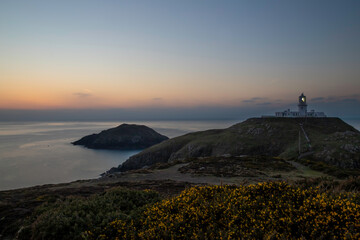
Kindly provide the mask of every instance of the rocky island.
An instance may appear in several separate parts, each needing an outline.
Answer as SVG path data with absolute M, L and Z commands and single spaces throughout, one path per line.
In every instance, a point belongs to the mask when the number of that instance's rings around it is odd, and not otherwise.
M 84 147 L 95 149 L 108 149 L 129 150 L 144 149 L 159 143 L 169 138 L 160 134 L 152 129 L 148 127 L 143 125 L 127 124 L 122 124 L 117 127 L 102 131 L 98 134 L 94 134 L 86 136 L 77 141 L 76 141 L 71 144 L 86 146 Z

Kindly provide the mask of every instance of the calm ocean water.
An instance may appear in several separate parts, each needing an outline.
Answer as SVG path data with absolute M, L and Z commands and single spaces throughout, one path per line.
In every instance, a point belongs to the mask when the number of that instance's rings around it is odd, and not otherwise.
M 132 155 L 136 154 L 139 151 L 95 150 L 89 149 L 79 146 L 74 146 L 70 143 L 86 135 L 99 132 L 106 129 L 118 126 L 124 122 L 39 122 L 17 123 L 0 122 L 0 190 L 12 189 L 43 184 L 65 182 L 83 179 L 96 178 L 103 172 L 111 168 L 120 164 Z M 217 128 L 225 128 L 241 121 L 150 121 L 148 122 L 126 122 L 129 123 L 144 124 L 171 138 L 191 132 Z
M 139 151 L 95 150 L 89 149 L 79 146 L 74 146 L 70 143 L 86 135 L 99 132 L 102 130 L 118 126 L 124 122 L 42 122 L 16 123 L 0 122 L 0 190 L 12 189 L 43 184 L 65 182 L 83 179 L 96 178 L 103 172 L 122 163 L 128 158 Z M 128 122 L 126 123 L 144 124 L 171 138 L 191 132 L 203 130 L 228 127 L 240 121 L 232 120 L 234 121 L 160 121 L 138 122 Z M 346 122 L 360 130 L 360 119 L 345 119 Z

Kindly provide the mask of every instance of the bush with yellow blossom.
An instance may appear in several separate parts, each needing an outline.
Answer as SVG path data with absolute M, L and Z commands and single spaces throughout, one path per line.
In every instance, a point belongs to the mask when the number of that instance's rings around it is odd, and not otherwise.
M 322 193 L 317 188 L 301 188 L 282 182 L 267 182 L 248 186 L 216 186 L 194 187 L 184 191 L 179 196 L 156 203 L 150 206 L 136 219 L 114 221 L 100 231 L 88 231 L 86 235 L 87 239 L 341 239 L 360 239 L 360 210 L 359 195 L 348 193 L 344 194 Z

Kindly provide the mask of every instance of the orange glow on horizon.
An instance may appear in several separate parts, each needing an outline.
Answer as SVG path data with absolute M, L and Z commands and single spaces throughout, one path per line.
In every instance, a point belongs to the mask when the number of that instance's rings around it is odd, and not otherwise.
M 320 96 L 310 92 L 309 87 L 305 88 L 300 85 L 290 88 L 285 85 L 278 88 L 279 84 L 274 84 L 274 79 L 261 85 L 262 79 L 251 76 L 234 76 L 226 78 L 222 76 L 215 76 L 205 73 L 194 76 L 190 74 L 177 72 L 173 73 L 169 72 L 158 73 L 152 72 L 149 76 L 144 73 L 125 72 L 115 72 L 111 75 L 104 70 L 100 70 L 88 73 L 84 72 L 71 73 L 66 71 L 58 73 L 53 69 L 41 71 L 37 68 L 25 71 L 0 71 L 0 109 L 7 109 L 96 109 L 108 108 L 187 107 L 208 106 L 227 107 L 256 105 L 258 103 L 272 102 L 272 104 L 279 104 L 279 99 L 284 103 L 294 102 L 299 93 L 305 91 L 310 98 Z M 336 96 L 338 88 L 328 89 Z M 249 99 L 258 99 L 250 102 Z M 353 90 L 349 86 L 347 89 Z M 347 94 L 344 90 L 342 94 Z

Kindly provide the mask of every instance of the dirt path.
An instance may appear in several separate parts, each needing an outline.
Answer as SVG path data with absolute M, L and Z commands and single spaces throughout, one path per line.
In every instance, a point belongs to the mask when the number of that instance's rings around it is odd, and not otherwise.
M 257 182 L 261 180 L 260 178 L 252 178 L 254 179 L 236 177 L 232 178 L 228 177 L 226 178 L 222 177 L 210 176 L 194 176 L 188 173 L 182 173 L 177 170 L 189 163 L 185 163 L 183 164 L 179 164 L 170 167 L 166 169 L 155 169 L 148 173 L 127 173 L 115 174 L 116 178 L 110 181 L 120 181 L 118 182 L 126 181 L 124 182 L 133 181 L 145 181 L 160 180 L 164 180 L 169 179 L 167 180 L 186 182 L 197 184 L 219 184 L 217 185 L 226 184 L 238 184 L 246 182 Z M 107 178 L 98 180 L 101 181 L 107 181 Z

